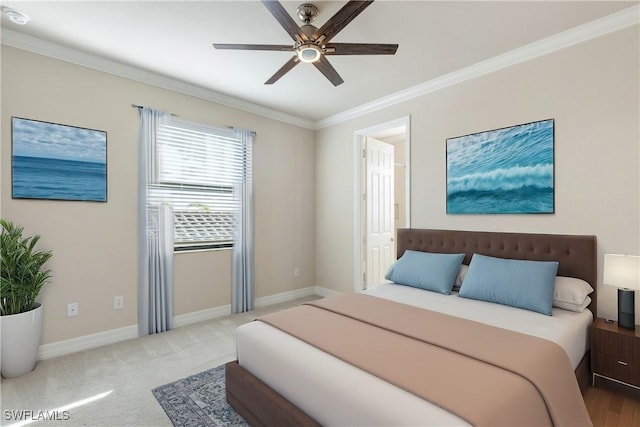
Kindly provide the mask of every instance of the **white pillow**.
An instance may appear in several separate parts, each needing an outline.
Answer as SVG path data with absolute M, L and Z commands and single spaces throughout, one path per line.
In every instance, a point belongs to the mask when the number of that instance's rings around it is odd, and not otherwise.
M 591 298 L 587 296 L 582 304 L 576 304 L 567 302 L 559 301 L 553 301 L 553 307 L 555 307 L 571 311 L 578 312 L 583 312 L 586 308 L 591 302 Z
M 582 305 L 589 294 L 593 292 L 593 288 L 586 281 L 576 278 L 560 276 L 556 276 L 555 280 L 553 298 L 554 305 L 557 302 L 574 304 L 580 306 Z

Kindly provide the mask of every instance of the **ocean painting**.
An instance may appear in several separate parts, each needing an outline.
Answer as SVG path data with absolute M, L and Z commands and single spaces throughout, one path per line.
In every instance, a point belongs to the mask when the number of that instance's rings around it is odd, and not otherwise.
M 446 144 L 447 193 L 446 204 L 448 214 L 509 214 L 554 213 L 554 119 L 541 121 L 447 139 Z
M 102 131 L 15 117 L 12 117 L 12 197 L 16 199 L 44 199 L 107 202 L 106 132 Z

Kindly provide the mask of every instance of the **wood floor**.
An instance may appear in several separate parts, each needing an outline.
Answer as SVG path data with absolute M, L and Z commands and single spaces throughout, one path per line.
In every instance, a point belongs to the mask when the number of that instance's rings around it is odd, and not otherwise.
M 584 394 L 584 399 L 591 419 L 594 427 L 640 427 L 640 390 L 634 389 L 603 379 L 597 379 L 596 383 L 596 387 L 589 387 Z

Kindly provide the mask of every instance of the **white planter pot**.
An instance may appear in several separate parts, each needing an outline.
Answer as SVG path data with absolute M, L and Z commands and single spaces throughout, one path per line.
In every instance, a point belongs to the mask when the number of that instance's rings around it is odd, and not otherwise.
M 9 378 L 20 376 L 33 370 L 36 363 L 41 336 L 43 319 L 42 314 L 42 304 L 36 303 L 35 308 L 27 312 L 13 315 L 0 316 L 1 332 L 1 364 L 0 369 L 2 377 Z

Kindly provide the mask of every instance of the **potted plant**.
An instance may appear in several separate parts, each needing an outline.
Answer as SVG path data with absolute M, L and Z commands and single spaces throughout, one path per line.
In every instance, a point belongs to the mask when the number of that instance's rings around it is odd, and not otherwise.
M 1 230 L 0 301 L 1 347 L 0 370 L 3 378 L 12 378 L 31 371 L 35 367 L 42 329 L 42 305 L 35 301 L 42 288 L 51 277 L 51 270 L 44 268 L 44 264 L 51 258 L 53 252 L 36 249 L 36 245 L 40 239 L 39 235 L 23 237 L 23 228 L 5 220 L 0 219 Z

